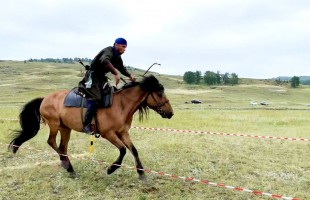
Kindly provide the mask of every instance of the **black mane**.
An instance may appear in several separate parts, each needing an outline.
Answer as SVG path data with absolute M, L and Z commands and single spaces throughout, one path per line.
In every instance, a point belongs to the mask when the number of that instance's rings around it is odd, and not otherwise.
M 140 82 L 132 82 L 126 83 L 126 84 L 122 86 L 121 90 L 122 90 L 134 87 L 138 85 L 140 85 L 141 89 L 144 91 L 148 92 L 152 92 L 163 91 L 164 89 L 163 85 L 159 83 L 158 79 L 155 76 L 151 75 L 150 76 L 144 77 L 142 81 Z
M 159 81 L 154 77 L 156 76 L 151 75 L 149 76 L 144 78 L 140 84 L 141 89 L 148 92 L 153 92 L 162 91 L 164 90 L 163 85 L 159 83 Z
M 138 85 L 140 86 L 142 90 L 148 92 L 148 93 L 155 92 L 164 91 L 164 88 L 162 84 L 160 84 L 158 80 L 153 75 L 149 75 L 151 76 L 144 77 L 142 81 L 140 82 L 133 82 L 127 83 L 121 88 L 122 90 L 125 89 L 134 87 Z M 139 112 L 139 120 L 142 121 L 143 121 L 144 115 L 146 119 L 147 118 L 149 109 L 145 100 L 140 104 L 138 108 Z

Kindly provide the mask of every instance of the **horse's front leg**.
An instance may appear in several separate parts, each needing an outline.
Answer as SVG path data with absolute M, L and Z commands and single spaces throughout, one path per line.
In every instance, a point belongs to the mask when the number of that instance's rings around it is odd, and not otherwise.
M 109 141 L 115 146 L 119 149 L 120 154 L 116 161 L 111 165 L 108 167 L 107 172 L 109 174 L 111 174 L 117 169 L 121 166 L 123 159 L 126 153 L 126 147 L 122 142 L 117 136 L 114 132 L 111 132 L 105 136 L 108 141 Z
M 121 140 L 126 146 L 130 151 L 132 154 L 134 158 L 137 171 L 137 172 L 139 175 L 139 179 L 144 180 L 146 180 L 145 172 L 144 171 L 141 161 L 139 157 L 138 152 L 134 145 L 133 144 L 129 135 L 127 131 L 126 133 L 122 134 Z

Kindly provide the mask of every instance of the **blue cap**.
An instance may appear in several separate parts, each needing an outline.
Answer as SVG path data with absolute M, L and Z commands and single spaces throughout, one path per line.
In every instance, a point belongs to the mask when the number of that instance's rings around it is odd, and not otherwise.
M 127 41 L 123 38 L 117 38 L 115 41 L 116 44 L 126 45 L 127 47 Z

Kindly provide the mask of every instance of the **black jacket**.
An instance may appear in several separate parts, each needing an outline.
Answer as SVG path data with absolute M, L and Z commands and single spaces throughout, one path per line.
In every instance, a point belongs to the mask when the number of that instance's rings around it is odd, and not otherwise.
M 123 63 L 121 56 L 115 51 L 114 47 L 110 46 L 101 50 L 95 57 L 91 63 L 90 68 L 91 71 L 93 71 L 93 78 L 97 79 L 100 84 L 104 81 L 106 81 L 105 76 L 110 71 L 107 65 L 109 62 L 121 73 L 125 76 L 129 77 L 130 75 L 124 66 Z

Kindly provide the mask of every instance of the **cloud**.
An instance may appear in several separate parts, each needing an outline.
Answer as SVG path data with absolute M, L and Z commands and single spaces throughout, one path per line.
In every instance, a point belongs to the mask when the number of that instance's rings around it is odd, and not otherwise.
M 308 20 L 310 16 L 310 1 L 300 1 L 292 2 L 287 0 L 261 1 L 253 0 L 246 1 L 238 0 L 221 0 L 217 1 L 205 0 L 181 0 L 177 2 L 159 0 L 155 1 L 145 1 L 141 0 L 123 1 L 119 0 L 111 1 L 91 0 L 87 2 L 80 0 L 73 1 L 49 0 L 45 1 L 29 0 L 27 1 L 6 1 L 2 3 L 2 11 L 0 15 L 0 45 L 5 48 L 0 49 L 1 59 L 14 59 L 21 60 L 30 58 L 59 57 L 87 57 L 92 58 L 105 46 L 112 45 L 115 38 L 124 36 L 128 41 L 128 48 L 123 57 L 125 64 L 146 69 L 154 62 L 158 62 L 163 65 L 154 69 L 161 73 L 176 74 L 182 75 L 185 71 L 208 70 L 235 73 L 243 77 L 265 78 L 296 73 L 301 75 L 310 74 L 308 57 L 310 49 L 309 43 L 310 27 Z

